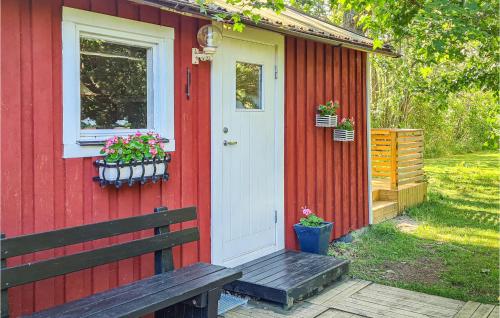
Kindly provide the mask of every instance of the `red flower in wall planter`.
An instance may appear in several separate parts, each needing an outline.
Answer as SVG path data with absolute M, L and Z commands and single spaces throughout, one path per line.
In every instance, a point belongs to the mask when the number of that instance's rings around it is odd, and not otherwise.
M 352 118 L 343 118 L 340 122 L 340 124 L 334 129 L 333 134 L 333 138 L 335 141 L 339 141 L 346 142 L 354 141 L 354 119 Z
M 145 134 L 138 132 L 133 135 L 121 137 L 116 136 L 109 139 L 101 150 L 101 154 L 106 155 L 103 159 L 95 161 L 95 165 L 99 168 L 99 176 L 93 179 L 99 181 L 102 187 L 112 183 L 118 188 L 125 184 L 131 186 L 137 182 L 143 184 L 149 181 L 156 182 L 160 180 L 168 180 L 168 176 L 167 168 L 170 161 L 170 155 L 165 153 L 163 139 L 157 134 L 150 132 Z
M 338 102 L 329 101 L 325 104 L 319 105 L 317 109 L 316 119 L 315 124 L 316 127 L 337 127 L 337 120 L 338 116 L 336 114 L 337 110 L 340 106 Z
M 306 252 L 327 255 L 330 235 L 333 229 L 333 222 L 326 222 L 321 218 L 317 216 L 308 208 L 302 208 L 302 212 L 305 216 L 300 219 L 300 223 L 295 224 L 294 227 L 300 246 L 301 251 Z

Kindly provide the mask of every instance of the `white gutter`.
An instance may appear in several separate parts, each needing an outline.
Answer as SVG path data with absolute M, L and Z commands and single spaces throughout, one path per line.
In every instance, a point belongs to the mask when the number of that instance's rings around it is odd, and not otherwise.
M 372 91 L 371 84 L 371 54 L 367 54 L 366 65 L 366 111 L 367 121 L 366 125 L 367 129 L 367 138 L 368 174 L 368 202 L 369 224 L 373 224 L 372 195 L 372 173 L 371 150 L 371 111 L 370 113 L 371 105 L 371 95 Z

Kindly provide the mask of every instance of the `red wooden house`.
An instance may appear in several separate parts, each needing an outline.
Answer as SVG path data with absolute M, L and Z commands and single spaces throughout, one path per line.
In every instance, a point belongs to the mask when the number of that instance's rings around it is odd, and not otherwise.
M 300 207 L 308 206 L 326 220 L 334 221 L 334 238 L 369 224 L 369 117 L 368 53 L 372 47 L 372 40 L 288 8 L 279 16 L 264 11 L 262 21 L 254 26 L 250 21 L 243 33 L 234 32 L 209 19 L 212 14 L 232 9 L 228 6 L 211 7 L 205 16 L 193 2 L 164 0 L 2 0 L 1 7 L 1 230 L 8 237 L 147 213 L 161 205 L 171 208 L 198 206 L 201 240 L 174 251 L 175 266 L 184 266 L 199 260 L 232 266 L 284 248 L 298 248 L 292 226 L 301 216 Z M 133 133 L 138 130 L 153 130 L 168 139 L 167 149 L 171 154 L 170 179 L 166 182 L 120 187 L 102 187 L 92 179 L 97 173 L 94 164 L 103 140 L 113 135 Z M 153 274 L 152 258 L 145 256 L 68 275 L 13 289 L 9 297 L 13 316 L 42 309 L 129 282 Z M 340 101 L 340 117 L 353 117 L 356 125 L 354 142 L 334 142 L 331 128 L 317 128 L 314 123 L 317 105 L 332 99 Z M 201 49 L 196 36 L 200 28 L 212 22 L 222 31 L 222 42 L 212 56 L 213 61 L 193 61 L 193 48 Z M 131 239 L 126 236 L 95 243 L 88 243 L 34 254 L 23 261 L 31 261 Z M 378 53 L 393 55 L 390 48 L 381 48 Z

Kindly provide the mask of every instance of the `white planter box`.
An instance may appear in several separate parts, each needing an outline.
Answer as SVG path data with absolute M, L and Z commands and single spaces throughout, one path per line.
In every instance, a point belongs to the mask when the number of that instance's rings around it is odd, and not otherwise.
M 333 139 L 336 141 L 340 141 L 345 142 L 354 141 L 354 130 L 352 131 L 345 130 L 339 129 L 334 129 L 333 134 Z
M 321 114 L 316 114 L 316 119 L 315 126 L 318 127 L 336 127 L 337 125 L 337 120 L 338 116 L 337 115 L 329 116 L 331 115 L 323 116 L 319 115 Z
M 157 161 L 154 165 L 153 161 L 149 161 L 142 165 L 138 162 L 134 167 L 133 163 L 120 167 L 119 168 L 117 163 L 107 163 L 107 166 L 99 166 L 99 178 L 103 180 L 112 181 L 127 181 L 131 178 L 133 179 L 145 177 L 151 177 L 154 175 L 160 177 L 165 173 L 166 163 L 165 161 Z M 105 164 L 102 160 L 98 163 Z M 156 172 L 155 169 L 155 164 L 156 166 Z

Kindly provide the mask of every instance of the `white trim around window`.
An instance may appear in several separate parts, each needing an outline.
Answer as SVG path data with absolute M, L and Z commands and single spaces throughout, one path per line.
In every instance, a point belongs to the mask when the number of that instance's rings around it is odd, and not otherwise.
M 147 128 L 141 131 L 154 131 L 164 138 L 168 139 L 166 151 L 175 151 L 174 121 L 174 29 L 167 27 L 70 8 L 63 7 L 62 36 L 63 58 L 63 130 L 64 158 L 87 157 L 99 155 L 100 146 L 87 144 L 103 141 L 110 137 L 117 135 L 127 135 L 135 133 L 138 129 L 132 130 L 97 129 L 90 131 L 80 129 L 81 114 L 80 103 L 80 36 L 110 40 L 116 43 L 143 47 L 148 49 L 148 113 Z

